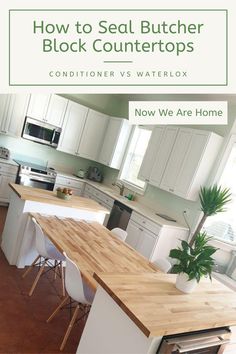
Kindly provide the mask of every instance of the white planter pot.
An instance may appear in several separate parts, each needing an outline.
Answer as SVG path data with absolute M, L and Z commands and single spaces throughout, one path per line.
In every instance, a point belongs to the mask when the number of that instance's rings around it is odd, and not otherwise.
M 197 283 L 196 279 L 188 280 L 188 275 L 185 273 L 181 273 L 177 275 L 176 282 L 176 288 L 185 293 L 189 293 L 193 292 L 193 291 L 197 285 Z

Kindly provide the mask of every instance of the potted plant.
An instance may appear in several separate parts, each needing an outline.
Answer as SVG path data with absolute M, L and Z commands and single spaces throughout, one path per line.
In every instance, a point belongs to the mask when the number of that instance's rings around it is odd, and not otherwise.
M 178 274 L 176 282 L 176 287 L 184 292 L 191 292 L 200 280 L 202 276 L 209 276 L 211 279 L 211 272 L 215 262 L 211 256 L 218 250 L 209 244 L 210 239 L 205 232 L 200 232 L 208 216 L 214 215 L 225 210 L 225 206 L 231 199 L 231 194 L 229 188 L 223 188 L 220 186 L 214 185 L 210 187 L 202 187 L 199 194 L 201 209 L 203 214 L 198 225 L 197 226 L 189 243 L 185 241 L 181 241 L 182 248 L 174 249 L 170 250 L 170 257 L 176 259 L 177 263 L 172 268 L 172 273 Z
M 173 249 L 170 252 L 169 256 L 174 259 L 175 259 L 179 262 L 172 267 L 172 272 L 178 274 L 176 282 L 176 287 L 180 290 L 186 293 L 189 293 L 193 291 L 197 284 L 204 275 L 205 277 L 209 276 L 211 280 L 211 274 L 214 264 L 214 260 L 212 256 L 218 249 L 209 244 L 210 237 L 204 232 L 202 233 L 198 233 L 195 238 L 194 244 L 191 246 L 188 242 L 184 241 L 181 242 L 181 248 Z

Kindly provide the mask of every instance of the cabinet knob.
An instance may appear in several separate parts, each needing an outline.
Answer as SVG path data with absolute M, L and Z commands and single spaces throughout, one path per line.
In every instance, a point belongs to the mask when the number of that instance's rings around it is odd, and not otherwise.
M 151 181 L 149 179 L 145 179 L 146 183 L 147 182 Z
M 170 188 L 169 187 L 169 191 L 174 192 L 174 189 Z
M 141 231 L 143 231 L 143 229 L 141 228 L 138 229 Z

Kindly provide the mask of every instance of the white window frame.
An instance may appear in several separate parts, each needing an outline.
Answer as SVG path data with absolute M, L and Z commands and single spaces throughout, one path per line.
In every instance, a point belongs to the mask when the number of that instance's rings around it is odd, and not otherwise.
M 144 195 L 145 192 L 147 187 L 147 183 L 146 181 L 143 188 L 142 188 L 123 179 L 121 179 L 121 177 L 124 165 L 126 161 L 127 156 L 134 134 L 135 130 L 137 126 L 135 125 L 134 125 L 131 132 L 127 146 L 121 166 L 118 177 L 118 179 L 125 187 L 126 188 L 138 194 L 143 195 Z M 152 132 L 152 126 L 140 126 L 147 130 L 151 130 Z

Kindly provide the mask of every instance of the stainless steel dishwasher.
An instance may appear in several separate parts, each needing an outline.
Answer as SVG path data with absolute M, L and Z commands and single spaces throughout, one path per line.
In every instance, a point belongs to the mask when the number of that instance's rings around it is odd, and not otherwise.
M 107 228 L 110 230 L 112 230 L 114 228 L 118 227 L 124 230 L 126 230 L 132 211 L 132 209 L 116 200 L 115 201 L 107 224 Z

